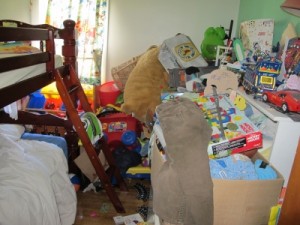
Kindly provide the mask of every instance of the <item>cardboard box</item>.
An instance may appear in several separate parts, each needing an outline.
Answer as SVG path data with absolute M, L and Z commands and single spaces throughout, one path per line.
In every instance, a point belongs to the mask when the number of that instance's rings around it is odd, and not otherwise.
M 179 34 L 175 36 L 165 40 L 162 44 L 160 48 L 159 57 L 158 55 L 159 60 L 163 66 L 166 70 L 178 68 L 187 68 L 192 66 L 195 67 L 203 67 L 208 66 L 207 62 L 204 59 L 197 48 L 189 37 L 183 34 Z
M 284 181 L 282 176 L 277 171 L 278 179 L 272 180 L 223 180 L 213 179 L 214 189 L 214 225 L 267 225 L 269 219 L 271 207 L 277 205 L 283 183 Z M 156 145 L 154 145 L 152 152 L 152 156 L 151 179 L 155 179 L 155 178 L 164 162 L 163 158 Z M 258 152 L 253 158 L 253 160 L 260 158 L 266 161 Z
M 240 24 L 240 37 L 241 37 L 244 48 L 249 50 L 256 51 L 268 52 L 268 53 L 272 52 L 272 46 L 274 27 L 274 20 L 272 19 L 258 19 L 254 20 L 251 20 L 245 21 Z
M 94 168 L 89 158 L 89 157 L 83 147 L 81 147 L 80 155 L 74 160 L 75 163 L 85 176 L 92 182 L 98 177 Z M 109 168 L 109 165 L 104 155 L 103 151 L 101 151 L 98 156 L 105 170 Z

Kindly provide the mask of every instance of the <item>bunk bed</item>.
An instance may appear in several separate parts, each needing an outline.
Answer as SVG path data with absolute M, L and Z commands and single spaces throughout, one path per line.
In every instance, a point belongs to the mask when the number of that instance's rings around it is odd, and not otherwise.
M 46 170 L 44 176 L 42 172 L 39 177 L 43 177 L 49 188 L 43 188 L 38 192 L 47 197 L 46 190 L 53 190 L 52 199 L 57 204 L 57 208 L 50 206 L 48 211 L 43 202 L 40 202 L 41 206 L 39 208 L 37 201 L 30 202 L 30 198 L 24 198 L 24 201 L 37 207 L 32 209 L 40 208 L 44 210 L 44 215 L 41 211 L 37 211 L 39 215 L 29 210 L 27 216 L 31 214 L 35 215 L 37 219 L 36 224 L 70 224 L 71 218 L 75 218 L 76 210 L 75 203 L 64 199 L 63 196 L 68 196 L 62 193 L 54 191 L 53 187 L 59 187 L 59 179 L 49 180 L 49 171 L 55 172 L 46 158 L 49 154 L 49 161 L 51 161 L 56 165 L 55 169 L 62 167 L 62 171 L 67 174 L 65 170 L 69 168 L 64 166 L 64 159 L 57 159 L 61 156 L 56 156 L 46 151 L 44 156 L 40 156 L 41 152 L 36 151 L 35 143 L 30 147 L 28 147 L 30 141 L 20 140 L 20 124 L 40 125 L 47 126 L 63 127 L 66 131 L 65 138 L 68 144 L 69 158 L 71 163 L 79 155 L 78 141 L 80 137 L 98 176 L 103 183 L 105 189 L 107 194 L 115 208 L 119 212 L 126 212 L 113 188 L 101 164 L 96 151 L 87 138 L 86 132 L 81 129 L 82 123 L 79 118 L 78 113 L 75 113 L 78 99 L 78 92 L 72 92 L 66 89 L 67 86 L 71 90 L 75 79 L 78 85 L 79 80 L 75 78 L 76 70 L 76 55 L 75 22 L 71 20 L 64 21 L 64 28 L 60 29 L 46 24 L 40 25 L 32 25 L 18 21 L 8 20 L 0 20 L 0 50 L 1 44 L 14 43 L 19 43 L 24 44 L 26 49 L 34 50 L 29 43 L 38 41 L 40 44 L 39 50 L 32 52 L 23 52 L 20 54 L 10 53 L 0 54 L 0 125 L 14 124 L 8 130 L 13 130 L 13 135 L 5 135 L 5 127 L 2 133 L 0 132 L 1 141 L 0 148 L 0 162 L 3 154 L 13 154 L 14 150 L 20 148 L 27 153 L 35 154 L 31 157 L 40 157 L 43 169 L 49 165 L 52 170 Z M 42 114 L 38 113 L 19 110 L 15 114 L 16 103 L 26 96 L 38 90 L 55 81 L 59 90 L 64 93 L 62 97 L 67 108 L 66 117 L 60 117 L 47 112 Z M 104 153 L 110 165 L 110 175 L 114 175 L 118 182 L 122 190 L 127 190 L 126 185 L 120 176 L 117 168 L 115 168 L 111 155 L 104 151 Z M 55 43 L 56 39 L 63 39 L 62 54 L 62 60 L 57 57 L 55 53 Z M 74 187 L 65 188 L 71 183 L 65 179 L 66 184 L 64 186 L 66 192 L 73 193 Z M 20 211 L 22 207 L 10 208 L 14 215 Z M 85 99 L 80 83 L 79 99 Z M 14 173 L 19 174 L 17 167 L 11 166 L 8 160 L 7 168 L 15 168 Z M 16 224 L 23 220 L 15 215 L 15 221 L 10 224 Z M 11 142 L 3 143 L 8 136 L 9 139 L 16 138 Z M 49 211 L 58 213 L 60 217 L 54 217 L 55 213 L 50 214 Z M 37 168 L 33 166 L 30 168 L 37 171 L 44 171 Z M 14 218 L 11 213 L 6 215 L 7 218 Z M 53 219 L 53 221 L 47 221 L 45 215 Z M 0 198 L 4 197 L 0 187 Z M 85 108 L 90 107 L 86 100 Z M 13 143 L 20 145 L 11 147 Z M 22 170 L 22 174 L 26 177 L 26 173 Z M 20 194 L 15 194 L 11 196 L 20 196 Z M 60 151 L 59 155 L 63 156 L 62 151 Z M 49 148 L 54 148 L 52 143 Z M 8 189 L 14 189 L 11 185 Z M 14 112 L 11 114 L 10 108 Z M 46 149 L 46 146 L 40 147 Z M 20 213 L 20 216 L 25 214 Z
M 59 29 L 45 24 L 41 25 L 31 25 L 23 22 L 10 20 L 0 20 L 0 42 L 11 42 L 36 41 L 40 42 L 40 51 L 33 54 L 20 53 L 20 54 L 4 52 L 0 54 L 0 109 L 38 90 L 54 81 L 54 68 L 57 67 L 61 74 L 65 76 L 69 73 L 69 64 L 76 68 L 75 35 L 74 30 L 75 22 L 71 20 L 64 21 L 64 29 Z M 69 157 L 74 160 L 78 155 L 78 137 L 74 131 L 73 127 L 69 120 L 59 117 L 49 113 L 45 114 L 37 114 L 26 111 L 18 111 L 17 120 L 2 110 L 0 112 L 0 123 L 31 124 L 37 126 L 50 126 L 63 128 L 68 145 Z M 55 39 L 63 39 L 62 53 L 63 58 L 55 54 Z M 79 171 L 71 160 L 69 166 L 73 173 Z
M 75 22 L 70 20 L 64 21 L 64 29 L 57 29 L 48 25 L 33 26 L 22 22 L 10 20 L 1 20 L 0 25 L 0 122 L 0 175 L 1 179 L 0 198 L 0 224 L 43 224 L 70 225 L 74 223 L 76 214 L 76 195 L 74 187 L 70 181 L 68 174 L 68 162 L 61 148 L 54 144 L 56 139 L 52 138 L 52 143 L 35 140 L 26 140 L 21 138 L 25 131 L 25 125 L 50 125 L 64 128 L 67 132 L 66 138 L 71 155 L 78 146 L 78 138 L 69 120 L 50 114 L 40 114 L 17 110 L 17 103 L 22 98 L 54 81 L 54 69 L 56 68 L 64 75 L 68 74 L 68 65 L 76 66 L 74 30 Z M 63 59 L 55 55 L 55 37 L 64 39 Z M 40 42 L 39 49 L 31 46 L 32 41 Z M 27 53 L 28 49 L 35 50 L 33 54 Z

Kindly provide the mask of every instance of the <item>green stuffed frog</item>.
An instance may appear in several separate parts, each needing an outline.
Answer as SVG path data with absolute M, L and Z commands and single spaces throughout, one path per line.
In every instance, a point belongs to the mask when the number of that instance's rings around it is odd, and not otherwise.
M 210 27 L 205 31 L 204 36 L 204 38 L 201 44 L 200 48 L 203 56 L 207 61 L 211 61 L 216 59 L 217 47 L 218 46 L 224 46 L 224 40 L 226 35 L 225 31 L 223 27 L 218 27 L 216 28 Z

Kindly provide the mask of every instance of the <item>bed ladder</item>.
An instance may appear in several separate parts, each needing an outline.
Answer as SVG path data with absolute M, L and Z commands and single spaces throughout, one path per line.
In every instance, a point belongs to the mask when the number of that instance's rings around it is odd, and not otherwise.
M 106 146 L 102 149 L 108 163 L 109 167 L 110 174 L 106 173 L 106 172 L 98 157 L 96 150 L 91 141 L 84 127 L 77 110 L 74 105 L 74 99 L 79 100 L 84 112 L 93 112 L 76 73 L 73 67 L 70 64 L 69 69 L 69 76 L 62 77 L 58 69 L 55 73 L 56 86 L 62 100 L 64 104 L 66 109 L 67 115 L 69 119 L 73 125 L 92 164 L 100 181 L 117 212 L 122 213 L 126 212 L 114 189 L 111 183 L 110 176 L 114 176 L 119 186 L 122 191 L 128 191 L 127 185 L 121 175 L 120 171 L 115 165 L 113 157 L 111 152 Z

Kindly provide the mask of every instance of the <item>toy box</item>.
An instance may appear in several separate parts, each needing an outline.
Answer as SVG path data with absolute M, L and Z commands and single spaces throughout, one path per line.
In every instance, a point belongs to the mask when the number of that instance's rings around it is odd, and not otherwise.
M 278 178 L 273 180 L 233 180 L 213 179 L 214 188 L 213 192 L 214 204 L 214 225 L 268 225 L 271 207 L 277 205 L 284 179 L 276 170 Z M 152 149 L 151 174 L 151 180 L 153 180 L 159 173 L 162 166 L 165 161 L 155 144 Z M 258 152 L 251 158 L 254 162 L 257 158 L 267 161 Z
M 219 123 L 215 97 L 216 96 L 201 96 L 197 99 L 197 103 L 204 114 L 208 122 L 211 126 L 213 131 L 210 142 L 208 148 L 208 154 L 211 158 L 227 156 L 231 154 L 245 152 L 253 149 L 257 149 L 262 147 L 262 134 L 260 130 L 253 124 L 251 120 L 246 117 L 244 113 L 240 112 L 234 105 L 226 95 L 218 95 L 219 101 L 219 105 L 222 122 L 222 124 Z

